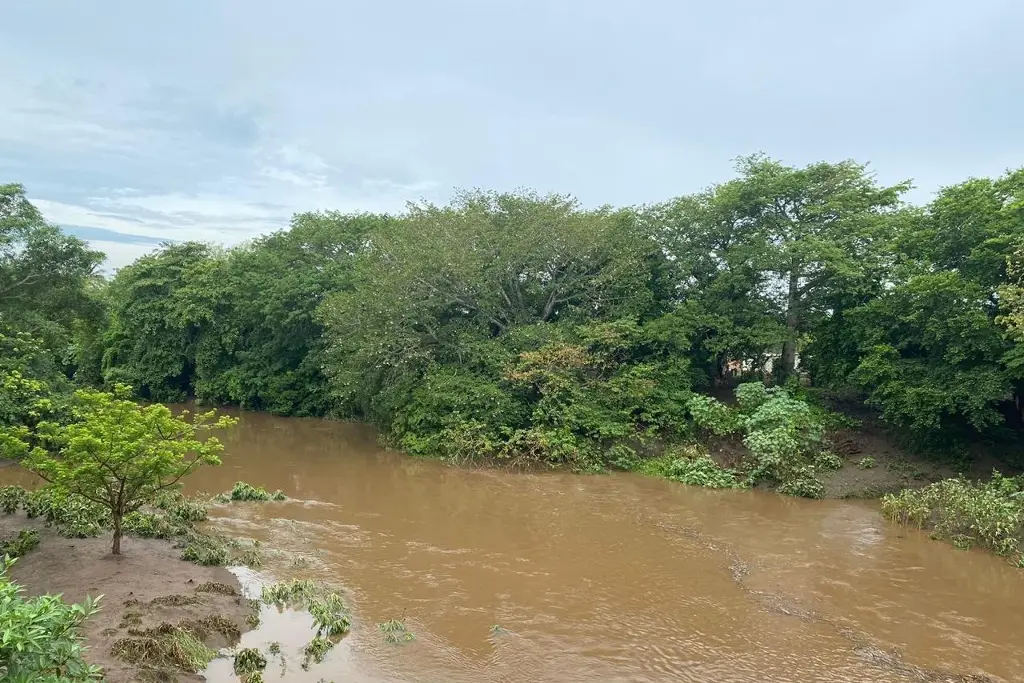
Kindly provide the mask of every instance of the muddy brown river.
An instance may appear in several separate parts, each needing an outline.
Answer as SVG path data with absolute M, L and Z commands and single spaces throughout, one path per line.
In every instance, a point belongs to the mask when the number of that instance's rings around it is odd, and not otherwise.
M 311 636 L 308 615 L 264 607 L 262 627 L 243 636 L 243 645 L 265 647 L 280 641 L 285 661 L 271 660 L 265 680 L 441 683 L 499 681 L 551 682 L 645 681 L 944 681 L 974 675 L 1009 681 L 1024 681 L 1024 572 L 982 552 L 965 552 L 885 523 L 872 503 L 798 500 L 763 492 L 706 490 L 634 475 L 521 474 L 455 468 L 380 449 L 373 430 L 363 425 L 247 414 L 225 437 L 224 466 L 200 472 L 187 483 L 190 491 L 225 491 L 238 479 L 282 490 L 293 499 L 282 503 L 224 505 L 213 509 L 215 529 L 257 539 L 276 550 L 259 573 L 242 571 L 241 578 L 256 591 L 260 582 L 295 577 L 321 580 L 342 586 L 353 613 L 353 630 L 320 666 L 300 669 L 301 649 Z M 376 624 L 391 619 L 402 619 L 416 638 L 403 645 L 386 644 Z M 223 658 L 206 673 L 213 683 L 237 681 Z

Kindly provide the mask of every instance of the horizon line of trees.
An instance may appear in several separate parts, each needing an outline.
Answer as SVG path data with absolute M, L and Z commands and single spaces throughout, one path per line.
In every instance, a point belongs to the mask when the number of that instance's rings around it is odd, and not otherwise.
M 460 192 L 448 205 L 412 204 L 402 214 L 297 213 L 288 228 L 230 249 L 192 242 L 167 245 L 104 278 L 95 275 L 102 256 L 45 221 L 17 185 L 0 186 L 0 370 L 8 377 L 0 399 L 0 423 L 20 421 L 18 392 L 31 392 L 31 380 L 44 379 L 54 386 L 130 384 L 141 398 L 169 403 L 189 398 L 280 414 L 360 417 L 377 424 L 392 442 L 412 452 L 462 458 L 477 453 L 588 466 L 612 462 L 624 442 L 679 436 L 694 430 L 689 399 L 722 383 L 736 360 L 758 370 L 772 358 L 771 384 L 801 383 L 871 406 L 888 423 L 922 441 L 1014 437 L 1020 433 L 1024 370 L 1024 169 L 943 188 L 925 207 L 905 202 L 910 183 L 881 186 L 865 166 L 851 161 L 792 167 L 758 154 L 738 161 L 736 177 L 697 193 L 642 207 L 585 209 L 571 197 L 531 193 Z

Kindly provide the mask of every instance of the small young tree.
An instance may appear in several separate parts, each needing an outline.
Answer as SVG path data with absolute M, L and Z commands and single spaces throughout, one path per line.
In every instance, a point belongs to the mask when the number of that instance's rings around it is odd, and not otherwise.
M 41 445 L 29 448 L 27 430 L 21 430 L 19 439 L 6 438 L 8 449 L 21 447 L 21 464 L 60 490 L 83 497 L 110 509 L 113 526 L 112 554 L 120 554 L 123 517 L 151 502 L 163 491 L 179 487 L 181 479 L 202 465 L 218 465 L 222 444 L 212 435 L 202 440 L 201 433 L 213 428 L 226 428 L 238 421 L 225 415 L 217 418 L 214 411 L 194 415 L 190 422 L 188 410 L 176 416 L 164 404 L 141 405 L 130 399 L 130 388 L 119 384 L 112 393 L 93 390 L 77 390 L 72 407 L 73 423 L 66 425 L 43 421 L 34 429 Z

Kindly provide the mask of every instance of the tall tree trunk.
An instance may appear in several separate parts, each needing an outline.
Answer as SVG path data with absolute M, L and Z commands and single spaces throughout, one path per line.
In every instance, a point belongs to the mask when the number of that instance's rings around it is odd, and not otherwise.
M 786 322 L 786 338 L 783 345 L 782 355 L 780 361 L 779 380 L 784 381 L 795 373 L 797 350 L 797 342 L 799 331 L 799 272 L 795 264 L 790 269 L 788 287 Z
M 113 531 L 112 554 L 117 555 L 122 554 L 120 549 L 122 534 L 122 517 L 120 513 L 115 513 L 113 516 Z

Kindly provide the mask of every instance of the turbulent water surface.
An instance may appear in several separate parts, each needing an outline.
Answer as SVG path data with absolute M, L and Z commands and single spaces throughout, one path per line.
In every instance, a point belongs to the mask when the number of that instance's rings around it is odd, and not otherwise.
M 711 491 L 633 475 L 579 476 L 563 473 L 531 475 L 454 468 L 381 450 L 371 429 L 361 425 L 247 414 L 225 437 L 224 465 L 192 476 L 190 491 L 221 492 L 238 479 L 282 490 L 293 499 L 283 503 L 225 505 L 214 509 L 214 527 L 227 533 L 255 538 L 278 550 L 258 574 L 243 573 L 254 588 L 261 581 L 295 577 L 317 579 L 341 586 L 353 612 L 353 630 L 321 665 L 302 671 L 300 650 L 310 637 L 308 615 L 264 609 L 262 627 L 243 636 L 244 645 L 282 644 L 284 659 L 272 658 L 265 680 L 446 683 L 489 681 L 945 681 L 971 675 L 1024 681 L 1024 572 L 982 552 L 965 552 L 883 523 L 874 505 L 839 501 L 804 501 L 761 492 Z M 401 618 L 416 637 L 404 645 L 385 644 L 377 623 Z M 213 683 L 237 680 L 222 658 L 207 673 Z

